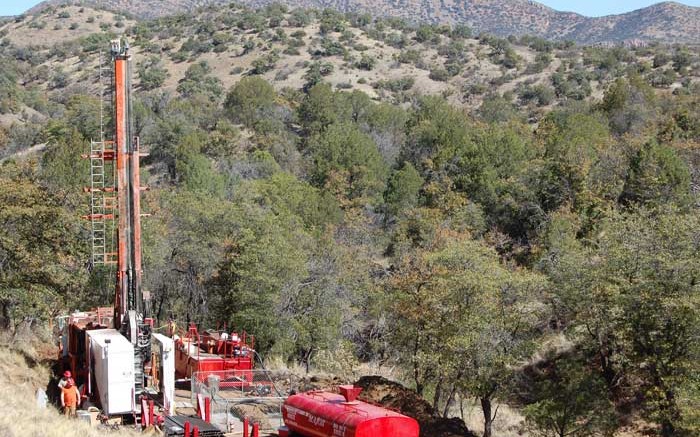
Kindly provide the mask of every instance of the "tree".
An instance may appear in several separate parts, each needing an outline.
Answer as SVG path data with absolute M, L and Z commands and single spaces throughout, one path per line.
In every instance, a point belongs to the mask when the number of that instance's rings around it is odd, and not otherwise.
M 208 193 L 213 196 L 222 196 L 224 182 L 222 176 L 213 169 L 212 164 L 207 157 L 201 153 L 202 144 L 204 140 L 202 133 L 192 133 L 183 137 L 175 148 L 175 170 L 177 179 L 184 188 L 190 191 Z
M 637 133 L 650 123 L 656 115 L 655 102 L 655 95 L 653 89 L 638 76 L 633 76 L 628 79 L 618 79 L 607 90 L 599 107 L 608 115 L 612 131 L 620 135 L 629 132 Z
M 687 165 L 680 159 L 673 149 L 667 146 L 660 145 L 652 140 L 641 147 L 631 161 L 628 175 L 620 201 L 624 203 L 633 203 L 652 205 L 670 202 L 684 203 L 688 199 L 690 183 L 690 176 Z
M 581 202 L 580 197 L 586 190 L 589 174 L 592 170 L 600 154 L 610 148 L 612 143 L 608 128 L 603 118 L 596 114 L 590 114 L 583 112 L 572 112 L 563 111 L 550 113 L 541 126 L 538 133 L 544 142 L 546 160 L 540 174 L 537 189 L 541 204 L 546 212 L 554 210 L 567 203 L 575 206 Z
M 59 121 L 53 121 L 48 124 L 42 133 L 44 140 L 47 144 L 47 148 L 41 160 L 40 174 L 45 184 L 49 185 L 55 191 L 65 193 L 67 204 L 76 204 L 77 196 L 87 182 L 89 173 L 89 164 L 86 160 L 80 159 L 80 154 L 89 150 L 88 144 L 77 129 Z
M 65 117 L 68 125 L 75 127 L 86 140 L 93 140 L 97 141 L 101 138 L 100 125 L 100 103 L 99 99 L 91 96 L 77 94 L 70 97 L 67 105 Z
M 211 68 L 205 60 L 200 62 L 192 64 L 186 71 L 184 77 L 180 81 L 177 87 L 177 91 L 186 98 L 196 94 L 201 94 L 207 97 L 213 101 L 218 101 L 223 91 L 222 83 L 217 77 L 210 76 Z
M 352 109 L 348 103 L 347 93 L 341 92 L 334 92 L 329 84 L 325 83 L 320 83 L 309 89 L 298 110 L 300 120 L 309 133 L 316 133 L 321 131 L 336 122 L 341 122 L 350 121 L 352 116 Z
M 420 395 L 428 384 L 434 384 L 434 406 L 439 406 L 442 399 L 446 403 L 445 414 L 457 391 L 465 391 L 479 398 L 484 416 L 484 436 L 490 436 L 495 413 L 492 409 L 492 401 L 503 393 L 513 375 L 513 365 L 531 354 L 543 308 L 534 303 L 544 280 L 536 275 L 509 269 L 502 265 L 496 253 L 482 243 L 469 239 L 466 234 L 443 229 L 437 231 L 437 236 L 429 246 L 403 253 L 386 285 L 392 336 L 391 344 L 401 352 L 400 357 L 411 374 Z
M 423 185 L 423 180 L 417 170 L 409 162 L 404 162 L 403 166 L 393 172 L 389 180 L 385 194 L 385 202 L 387 206 L 387 210 L 390 215 L 396 215 L 406 209 L 417 206 L 419 192 Z
M 678 393 L 698 369 L 697 350 L 692 346 L 695 333 L 700 327 L 700 310 L 697 303 L 697 272 L 700 265 L 697 255 L 698 217 L 696 213 L 683 213 L 668 208 L 655 211 L 642 209 L 615 214 L 601 224 L 594 244 L 585 245 L 574 240 L 575 228 L 550 249 L 544 265 L 553 282 L 554 302 L 558 319 L 565 321 L 570 338 L 580 346 L 595 365 L 608 390 L 611 399 L 637 394 L 644 400 L 646 416 L 661 425 L 662 436 L 670 436 L 680 432 L 683 422 Z
M 48 191 L 37 183 L 33 168 L 9 163 L 0 168 L 0 224 L 0 313 L 0 326 L 15 331 L 23 322 L 30 325 L 36 320 L 47 320 L 57 315 L 68 306 L 76 305 L 82 298 L 82 288 L 87 276 L 83 267 L 87 254 L 75 210 L 64 208 L 61 194 Z
M 321 34 L 327 34 L 333 32 L 342 32 L 345 28 L 345 19 L 341 13 L 336 11 L 332 9 L 327 8 L 322 11 L 320 19 L 320 30 Z
M 313 180 L 317 186 L 323 187 L 330 182 L 339 182 L 339 194 L 348 200 L 368 201 L 380 194 L 384 188 L 386 169 L 376 146 L 369 136 L 363 133 L 353 124 L 340 122 L 330 125 L 322 132 L 311 138 L 309 144 L 309 150 L 314 162 L 314 173 Z
M 155 56 L 151 56 L 146 60 L 138 64 L 138 73 L 141 87 L 146 90 L 149 90 L 161 87 L 169 76 L 169 72 L 164 67 L 159 57 Z
M 327 76 L 333 72 L 333 64 L 328 62 L 323 62 L 317 61 L 310 64 L 304 76 L 306 82 L 303 87 L 305 91 L 307 91 L 316 85 L 322 82 L 324 76 Z
M 611 402 L 606 398 L 605 385 L 600 377 L 570 357 L 561 357 L 553 361 L 550 368 L 543 369 L 534 383 L 536 400 L 524 408 L 526 422 L 536 435 L 544 437 L 583 437 L 604 434 L 615 426 Z
M 242 123 L 248 127 L 252 127 L 259 120 L 265 117 L 272 110 L 276 96 L 274 88 L 264 79 L 259 77 L 252 76 L 243 78 L 229 90 L 224 104 L 224 108 L 229 117 L 233 120 Z
M 279 59 L 279 55 L 276 51 L 272 51 L 272 52 L 254 60 L 251 65 L 252 67 L 251 73 L 258 75 L 263 74 L 274 69 L 276 64 Z

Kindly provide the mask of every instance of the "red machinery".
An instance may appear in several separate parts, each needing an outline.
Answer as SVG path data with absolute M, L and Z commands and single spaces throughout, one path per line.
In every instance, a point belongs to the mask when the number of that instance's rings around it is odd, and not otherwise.
M 114 374 L 133 375 L 133 386 L 118 390 L 126 392 L 133 398 L 131 410 L 137 410 L 138 400 L 149 391 L 149 375 L 153 373 L 152 362 L 153 321 L 148 314 L 148 300 L 142 290 L 141 210 L 140 203 L 141 192 L 147 188 L 140 184 L 140 157 L 145 156 L 140 150 L 139 138 L 133 135 L 131 124 L 131 56 L 127 42 L 116 40 L 111 42 L 112 78 L 109 90 L 112 100 L 113 140 L 106 140 L 92 141 L 89 154 L 82 156 L 90 161 L 90 185 L 83 189 L 90 197 L 90 213 L 82 217 L 91 222 L 92 265 L 114 266 L 115 277 L 114 304 L 112 308 L 98 308 L 91 311 L 74 313 L 66 317 L 67 323 L 64 333 L 64 354 L 67 358 L 69 367 L 76 375 L 79 384 L 85 383 L 90 394 L 115 394 Z M 111 370 L 100 377 L 94 374 L 95 357 L 91 355 L 89 338 L 93 330 L 110 330 L 122 335 L 132 346 L 133 359 L 104 362 Z M 116 238 L 114 238 L 112 223 L 116 225 Z
M 220 386 L 243 386 L 253 382 L 254 353 L 254 336 L 247 336 L 245 331 L 241 338 L 234 332 L 230 334 L 222 331 L 205 330 L 200 334 L 195 325 L 191 324 L 186 335 L 181 338 L 177 338 L 175 344 L 175 359 L 176 375 L 181 378 L 192 378 L 196 372 L 200 382 L 206 382 L 207 377 L 214 372 L 226 372 L 225 377 Z
M 416 420 L 385 408 L 356 400 L 361 388 L 349 385 L 339 387 L 341 394 L 332 393 L 321 391 L 314 391 L 291 396 L 283 404 L 282 411 L 284 422 L 288 429 L 303 436 L 314 437 L 419 437 L 419 426 Z

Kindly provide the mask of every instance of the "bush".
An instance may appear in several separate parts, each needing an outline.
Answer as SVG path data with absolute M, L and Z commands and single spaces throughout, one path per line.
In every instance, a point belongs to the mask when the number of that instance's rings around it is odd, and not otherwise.
M 311 23 L 311 17 L 307 11 L 302 9 L 295 9 L 290 15 L 287 19 L 288 25 L 292 27 L 304 27 Z
M 263 74 L 274 69 L 276 64 L 279 59 L 279 56 L 275 50 L 273 52 L 254 60 L 252 63 L 252 68 L 251 72 L 254 74 Z
M 435 33 L 433 26 L 427 25 L 423 25 L 418 28 L 415 37 L 416 41 L 423 43 L 428 41 L 432 39 Z
M 431 70 L 429 75 L 430 79 L 437 81 L 445 82 L 449 80 L 452 76 L 450 74 L 445 68 L 440 67 L 432 70 Z
M 150 58 L 138 64 L 138 73 L 141 87 L 145 90 L 151 90 L 162 86 L 169 75 L 168 71 L 164 67 L 158 56 L 151 56 Z
M 414 78 L 410 76 L 403 76 L 405 77 L 395 79 L 391 79 L 383 80 L 378 82 L 373 85 L 375 88 L 382 89 L 386 89 L 390 91 L 396 92 L 401 91 L 406 91 L 410 89 L 414 86 L 415 82 Z
M 659 68 L 664 66 L 670 62 L 671 58 L 672 57 L 665 52 L 659 52 L 654 56 L 653 61 L 653 68 Z
M 375 67 L 377 62 L 375 58 L 366 54 L 363 53 L 360 59 L 360 60 L 355 63 L 355 67 L 362 70 L 370 71 Z
M 345 55 L 346 51 L 343 45 L 329 37 L 326 37 L 322 39 L 320 44 L 321 48 L 313 51 L 312 55 L 325 57 Z
M 472 30 L 469 26 L 461 24 L 456 24 L 458 25 L 455 25 L 451 32 L 451 36 L 453 39 L 456 38 L 470 38 L 472 35 Z
M 309 66 L 304 76 L 306 82 L 303 89 L 307 90 L 311 88 L 322 81 L 324 76 L 328 76 L 332 73 L 334 68 L 332 63 L 327 62 L 312 62 Z
M 527 85 L 520 88 L 518 95 L 521 100 L 526 103 L 533 102 L 540 106 L 545 106 L 550 104 L 554 100 L 555 94 L 553 88 L 540 84 L 533 86 Z
M 334 10 L 330 9 L 324 9 L 321 16 L 320 21 L 320 30 L 321 34 L 325 34 L 333 32 L 343 32 L 345 29 L 345 20 L 342 14 Z
M 422 58 L 421 53 L 417 50 L 413 49 L 409 49 L 403 51 L 398 54 L 396 58 L 398 62 L 406 64 L 415 64 L 419 62 Z

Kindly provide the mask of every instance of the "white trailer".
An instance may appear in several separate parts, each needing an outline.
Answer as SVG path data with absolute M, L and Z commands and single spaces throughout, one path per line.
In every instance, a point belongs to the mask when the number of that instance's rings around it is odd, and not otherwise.
M 89 353 L 91 357 L 91 371 L 94 375 L 97 387 L 93 387 L 92 392 L 96 388 L 98 392 L 102 408 L 105 414 L 110 415 L 129 413 L 135 411 L 135 379 L 134 346 L 120 332 L 114 329 L 87 330 Z

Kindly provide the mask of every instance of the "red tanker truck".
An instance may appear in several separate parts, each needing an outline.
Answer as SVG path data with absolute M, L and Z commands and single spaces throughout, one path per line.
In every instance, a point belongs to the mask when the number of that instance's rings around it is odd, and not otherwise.
M 281 437 L 290 432 L 299 435 L 309 437 L 419 437 L 419 426 L 416 420 L 383 407 L 356 400 L 362 388 L 349 385 L 339 386 L 340 394 L 323 391 L 313 391 L 290 396 L 283 404 L 282 411 L 285 428 L 281 429 L 279 433 Z

